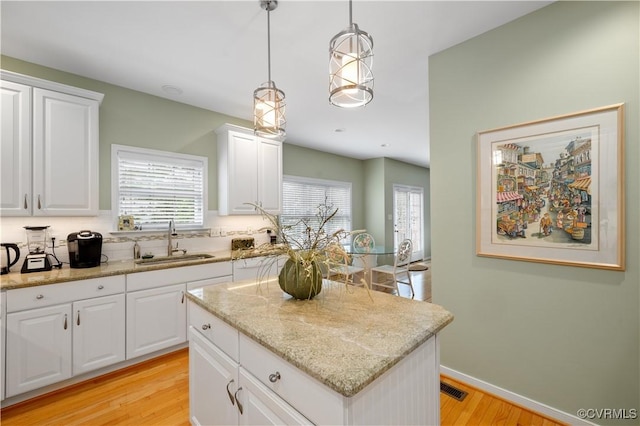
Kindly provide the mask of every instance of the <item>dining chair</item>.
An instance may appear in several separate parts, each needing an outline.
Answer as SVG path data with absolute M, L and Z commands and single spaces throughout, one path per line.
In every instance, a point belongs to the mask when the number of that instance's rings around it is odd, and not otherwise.
M 371 251 L 375 246 L 375 240 L 371 234 L 365 233 L 360 233 L 355 236 L 352 243 L 354 252 L 359 253 L 367 253 Z
M 354 281 L 354 276 L 364 271 L 364 268 L 350 265 L 345 261 L 345 253 L 343 248 L 337 244 L 333 244 L 327 248 L 327 255 L 329 262 L 327 277 L 329 280 L 333 277 L 343 277 L 349 283 L 357 285 L 358 283 Z
M 415 294 L 412 282 L 409 268 L 411 259 L 412 249 L 412 243 L 410 239 L 404 239 L 399 245 L 397 253 L 395 255 L 393 265 L 384 265 L 372 268 L 372 284 L 382 287 L 394 289 L 396 290 L 397 295 L 400 295 L 398 285 L 398 283 L 409 285 L 411 289 L 411 297 L 414 298 Z M 379 282 L 378 281 L 381 276 L 386 277 L 385 281 Z M 389 283 L 388 275 L 392 277 L 392 283 Z M 400 277 L 406 276 L 406 281 L 400 279 Z M 373 281 L 374 273 L 377 281 Z
M 352 243 L 353 251 L 353 264 L 363 268 L 368 272 L 372 266 L 376 266 L 376 255 L 371 253 L 375 248 L 375 240 L 373 236 L 365 232 L 364 233 L 360 233 L 355 236 Z

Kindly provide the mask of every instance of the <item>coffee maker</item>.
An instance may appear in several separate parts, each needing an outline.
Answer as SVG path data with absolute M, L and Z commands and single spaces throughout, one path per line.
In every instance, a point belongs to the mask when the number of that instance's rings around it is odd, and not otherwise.
M 1 264 L 0 274 L 8 274 L 10 271 L 10 267 L 17 263 L 20 257 L 20 251 L 17 244 L 11 243 L 1 243 L 0 258 L 1 258 L 0 262 Z M 10 250 L 13 250 L 15 257 L 11 260 Z
M 29 252 L 26 256 L 21 271 L 21 273 L 48 271 L 52 269 L 52 265 L 49 259 L 49 255 L 45 251 L 48 231 L 49 226 L 25 226 L 27 237 L 27 247 Z

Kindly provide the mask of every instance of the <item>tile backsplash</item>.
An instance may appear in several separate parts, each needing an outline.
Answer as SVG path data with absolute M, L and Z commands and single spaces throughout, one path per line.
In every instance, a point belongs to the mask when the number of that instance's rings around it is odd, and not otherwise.
M 47 252 L 54 252 L 60 261 L 68 263 L 68 251 L 65 240 L 69 234 L 83 230 L 90 230 L 102 234 L 103 240 L 102 253 L 110 260 L 124 260 L 133 258 L 133 245 L 137 240 L 142 254 L 149 253 L 158 256 L 167 255 L 167 231 L 115 232 L 116 226 L 110 211 L 101 211 L 97 217 L 0 217 L 0 242 L 9 243 L 17 243 L 21 250 L 21 259 L 27 252 L 27 240 L 24 226 L 49 226 L 48 233 Z M 193 252 L 217 251 L 230 249 L 232 239 L 241 236 L 252 236 L 257 246 L 269 241 L 268 236 L 263 228 L 269 226 L 269 222 L 259 216 L 218 216 L 216 211 L 209 211 L 205 223 L 206 230 L 190 231 L 175 230 L 179 235 L 173 238 L 173 244 L 178 244 L 178 248 Z M 51 237 L 55 237 L 55 247 L 51 247 Z

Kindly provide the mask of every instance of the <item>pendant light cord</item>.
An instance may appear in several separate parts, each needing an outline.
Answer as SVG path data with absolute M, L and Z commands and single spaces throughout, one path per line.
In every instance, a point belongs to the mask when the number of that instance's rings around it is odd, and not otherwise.
M 352 16 L 352 0 L 349 0 L 349 26 L 351 27 L 352 23 L 353 25 Z
M 268 80 L 270 84 L 271 82 L 271 71 L 270 50 L 270 8 L 268 4 L 267 6 L 267 19 L 268 35 L 267 39 L 268 47 Z

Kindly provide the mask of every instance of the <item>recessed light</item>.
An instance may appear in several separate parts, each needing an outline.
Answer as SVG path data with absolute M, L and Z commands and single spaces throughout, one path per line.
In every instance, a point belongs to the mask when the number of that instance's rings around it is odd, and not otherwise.
M 181 95 L 184 91 L 179 87 L 171 85 L 162 85 L 162 90 L 166 93 L 170 95 Z

